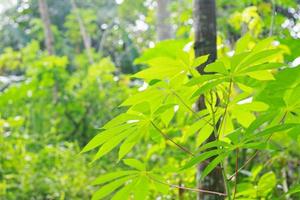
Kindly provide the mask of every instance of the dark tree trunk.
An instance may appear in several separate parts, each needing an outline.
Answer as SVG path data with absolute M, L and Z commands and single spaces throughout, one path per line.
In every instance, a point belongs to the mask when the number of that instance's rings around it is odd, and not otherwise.
M 48 7 L 45 0 L 38 0 L 39 10 L 43 24 L 45 37 L 45 45 L 48 52 L 51 55 L 55 53 L 54 50 L 54 39 L 53 34 L 51 28 L 51 24 L 49 16 Z
M 204 74 L 204 69 L 206 65 L 215 61 L 217 56 L 216 37 L 217 34 L 216 29 L 216 9 L 215 0 L 194 0 L 194 23 L 195 39 L 194 48 L 196 57 L 204 55 L 209 54 L 209 58 L 206 63 L 198 67 L 199 73 Z M 212 158 L 206 163 L 202 163 L 198 165 L 197 172 L 197 180 L 198 188 L 213 191 L 224 192 L 225 189 L 223 180 L 222 175 L 221 167 L 220 166 L 216 168 L 202 181 L 198 180 L 202 172 L 213 158 Z M 223 199 L 225 198 L 216 195 L 212 195 L 201 193 L 198 194 L 198 199 L 205 200 L 216 200 Z M 200 96 L 198 104 L 198 110 L 205 109 L 204 97 Z M 212 133 L 208 140 L 209 141 L 213 141 L 217 138 Z
M 172 36 L 172 27 L 171 27 L 169 19 L 170 15 L 168 8 L 168 4 L 169 0 L 157 0 L 157 38 L 159 41 L 167 39 L 170 39 Z

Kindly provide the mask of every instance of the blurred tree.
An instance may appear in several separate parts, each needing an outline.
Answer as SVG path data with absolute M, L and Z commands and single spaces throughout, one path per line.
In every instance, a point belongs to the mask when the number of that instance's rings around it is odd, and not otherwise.
M 87 55 L 87 56 L 91 65 L 92 63 L 93 65 L 94 61 L 91 50 L 91 40 L 89 35 L 87 31 L 81 16 L 78 10 L 75 0 L 71 0 L 71 3 L 74 14 L 75 13 L 79 27 L 82 38 Z
M 51 28 L 51 23 L 48 10 L 48 7 L 45 0 L 39 0 L 39 9 L 41 17 L 43 23 L 45 38 L 45 45 L 47 50 L 49 54 L 50 55 L 54 54 L 55 50 L 54 49 L 54 39 L 53 34 Z
M 170 13 L 168 9 L 169 4 L 169 0 L 157 0 L 157 26 L 156 24 L 157 30 L 157 37 L 159 41 L 161 40 L 170 39 L 172 36 L 172 25 L 171 27 L 169 16 L 170 18 Z

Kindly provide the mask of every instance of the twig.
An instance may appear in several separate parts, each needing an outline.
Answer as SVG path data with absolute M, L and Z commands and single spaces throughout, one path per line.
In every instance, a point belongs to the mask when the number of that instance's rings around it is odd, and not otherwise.
M 189 107 L 179 95 L 173 91 L 171 92 L 181 101 L 184 106 L 194 114 L 195 114 L 198 120 L 202 120 L 201 119 L 203 120 L 210 125 L 212 126 L 214 125 L 205 119 L 203 118 L 205 117 L 211 114 L 209 114 L 209 113 L 202 116 L 199 116 L 199 114 L 193 110 L 193 109 Z
M 234 187 L 233 200 L 235 199 L 237 190 L 237 186 L 238 172 L 238 160 L 239 154 L 239 150 L 237 147 L 236 152 L 236 156 L 235 171 L 235 180 Z
M 151 179 L 159 183 L 170 186 L 170 187 L 179 189 L 192 191 L 195 192 L 200 192 L 208 194 L 223 196 L 227 196 L 227 194 L 225 193 L 218 192 L 214 191 L 206 190 L 195 188 L 193 188 L 181 186 L 176 185 L 167 183 L 165 182 L 160 181 L 150 176 L 147 176 Z
M 226 103 L 224 112 L 221 123 L 220 122 L 219 133 L 218 135 L 220 135 L 220 133 L 221 133 L 224 122 L 225 121 L 227 112 L 230 99 L 232 84 L 232 80 L 230 80 L 228 91 L 228 95 Z
M 166 139 L 173 143 L 173 144 L 186 153 L 192 156 L 194 156 L 196 155 L 189 150 L 181 145 L 177 143 L 171 138 L 166 134 L 162 132 L 162 130 L 158 127 L 151 121 L 152 126 Z
M 247 160 L 246 161 L 242 166 L 242 167 L 239 168 L 237 172 L 239 172 L 245 167 L 258 155 L 259 151 L 257 149 L 252 156 Z M 286 117 L 287 113 L 288 112 L 285 112 L 282 118 L 279 123 L 280 124 L 282 124 L 284 121 Z M 266 139 L 265 143 L 266 143 L 270 140 L 273 135 L 273 133 Z M 228 179 L 229 180 L 231 180 L 235 175 L 236 174 L 232 174 Z

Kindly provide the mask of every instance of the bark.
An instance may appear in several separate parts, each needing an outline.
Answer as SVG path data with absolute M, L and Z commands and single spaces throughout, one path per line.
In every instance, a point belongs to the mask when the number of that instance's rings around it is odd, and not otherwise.
M 83 42 L 86 52 L 88 59 L 90 64 L 93 64 L 94 62 L 91 49 L 91 40 L 89 35 L 86 29 L 83 21 L 81 17 L 75 1 L 76 0 L 71 0 L 71 2 L 72 8 L 74 12 L 77 19 L 77 21 L 79 25 L 80 33 L 82 37 Z
M 215 61 L 217 57 L 217 53 L 216 40 L 217 36 L 216 27 L 216 15 L 215 0 L 194 0 L 194 23 L 195 39 L 194 48 L 196 57 L 209 54 L 209 58 L 207 62 L 200 66 L 198 68 L 199 73 L 204 74 L 204 69 L 206 65 Z M 197 170 L 197 180 L 198 188 L 207 190 L 216 191 L 224 193 L 225 189 L 224 182 L 222 176 L 222 170 L 220 166 L 215 168 L 203 181 L 199 180 L 201 173 L 206 167 L 214 158 L 210 158 L 207 162 L 199 164 Z M 216 200 L 223 199 L 225 198 L 220 196 L 214 195 L 210 195 L 202 193 L 198 193 L 197 199 L 206 200 Z M 200 96 L 198 104 L 198 110 L 205 109 L 204 97 Z M 214 134 L 211 134 L 207 142 L 216 140 Z
M 168 9 L 168 4 L 169 0 L 157 0 L 157 37 L 158 41 L 169 39 L 172 37 L 172 28 L 169 22 L 170 13 Z
M 53 55 L 55 53 L 54 50 L 54 39 L 53 34 L 51 28 L 51 23 L 48 10 L 48 7 L 45 0 L 38 0 L 39 10 L 43 24 L 45 37 L 45 45 L 47 50 L 49 54 L 49 55 Z

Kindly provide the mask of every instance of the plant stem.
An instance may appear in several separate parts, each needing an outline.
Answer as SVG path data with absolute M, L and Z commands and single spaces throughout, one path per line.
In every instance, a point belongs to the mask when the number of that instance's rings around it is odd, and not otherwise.
M 174 145 L 184 152 L 192 156 L 195 156 L 195 154 L 193 153 L 185 147 L 177 143 L 171 138 L 166 134 L 158 127 L 151 121 L 152 126 L 166 139 L 173 143 Z
M 199 192 L 204 193 L 215 195 L 222 196 L 227 196 L 227 194 L 225 193 L 218 192 L 214 191 L 206 190 L 196 188 L 192 188 L 188 187 L 180 186 L 174 184 L 170 184 L 165 182 L 163 182 L 154 178 L 153 177 L 148 175 L 149 178 L 156 182 L 166 185 L 171 186 L 169 187 L 180 189 L 187 190 L 195 192 Z
M 237 147 L 236 152 L 236 156 L 235 171 L 235 182 L 234 187 L 233 200 L 234 200 L 236 195 L 237 189 L 237 183 L 238 179 L 237 181 L 238 177 L 238 162 L 239 154 L 239 150 Z

